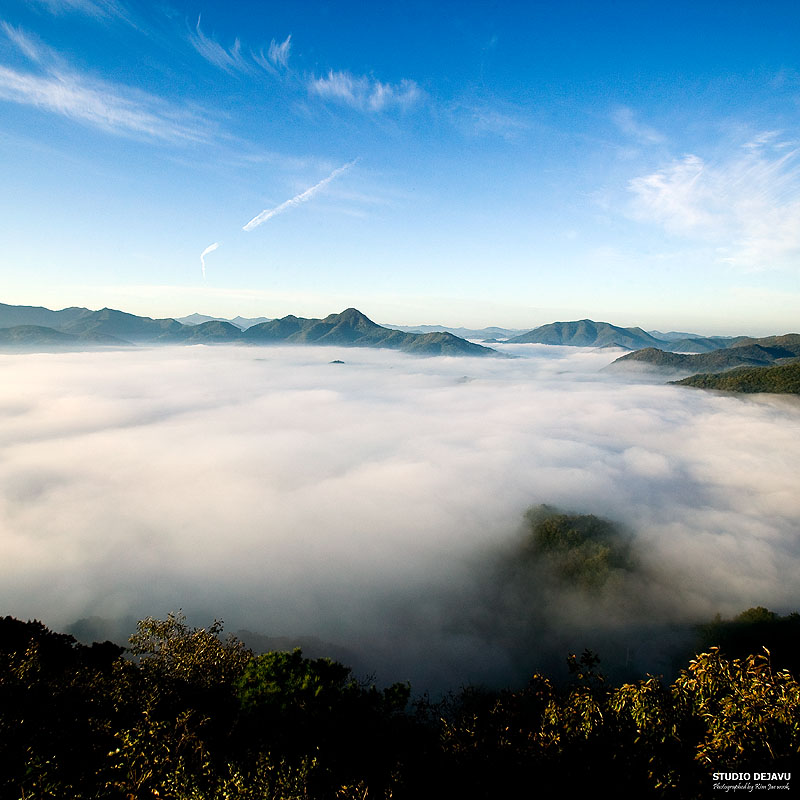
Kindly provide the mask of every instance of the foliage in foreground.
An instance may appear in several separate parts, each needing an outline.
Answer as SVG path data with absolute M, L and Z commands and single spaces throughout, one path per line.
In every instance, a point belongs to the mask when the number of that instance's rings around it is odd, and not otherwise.
M 409 686 L 398 684 L 382 690 L 354 678 L 348 668 L 330 659 L 305 659 L 299 651 L 256 656 L 235 638 L 222 639 L 219 622 L 206 629 L 189 627 L 179 614 L 163 620 L 147 619 L 140 622 L 127 656 L 112 644 L 85 646 L 36 622 L 0 619 L 0 763 L 0 798 L 172 798 L 179 800 L 278 800 L 342 798 L 492 798 L 518 795 L 520 784 L 543 796 L 577 796 L 607 783 L 616 797 L 702 797 L 712 794 L 711 772 L 752 768 L 780 771 L 789 768 L 800 747 L 800 684 L 792 672 L 773 670 L 768 653 L 729 660 L 715 647 L 695 657 L 670 686 L 653 677 L 617 687 L 608 686 L 592 653 L 569 657 L 570 680 L 562 685 L 536 674 L 524 690 L 492 692 L 467 687 L 437 703 L 426 699 L 410 704 Z

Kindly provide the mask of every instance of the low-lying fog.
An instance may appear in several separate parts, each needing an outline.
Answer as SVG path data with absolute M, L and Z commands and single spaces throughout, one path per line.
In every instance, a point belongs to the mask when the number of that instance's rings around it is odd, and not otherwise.
M 745 399 L 600 372 L 620 352 L 534 345 L 505 346 L 517 359 L 419 358 L 384 350 L 306 347 L 181 347 L 115 352 L 0 355 L 0 613 L 41 620 L 58 630 L 83 617 L 163 616 L 181 607 L 194 625 L 224 618 L 226 631 L 246 629 L 270 636 L 314 636 L 347 649 L 356 668 L 376 672 L 379 681 L 411 679 L 413 689 L 484 680 L 514 680 L 574 648 L 603 642 L 602 632 L 635 631 L 623 645 L 637 667 L 652 669 L 670 634 L 659 624 L 703 621 L 760 604 L 781 612 L 797 609 L 800 592 L 800 405 L 776 399 Z M 608 596 L 534 589 L 520 603 L 540 606 L 522 648 L 508 644 L 509 605 L 493 611 L 485 587 L 492 562 L 517 542 L 525 509 L 540 503 L 615 520 L 632 534 L 640 572 Z

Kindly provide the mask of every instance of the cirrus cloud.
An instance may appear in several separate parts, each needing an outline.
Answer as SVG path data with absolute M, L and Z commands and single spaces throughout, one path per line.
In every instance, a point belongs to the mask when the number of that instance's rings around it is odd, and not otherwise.
M 369 76 L 355 76 L 348 72 L 330 70 L 327 76 L 309 79 L 308 89 L 311 94 L 367 112 L 381 112 L 397 108 L 407 109 L 421 102 L 424 93 L 413 80 L 403 79 L 398 84 L 384 83 Z
M 629 189 L 633 196 L 633 214 L 638 220 L 657 223 L 672 233 L 716 245 L 719 260 L 744 269 L 797 269 L 800 246 L 800 151 L 797 142 L 785 139 L 775 132 L 766 132 L 714 161 L 690 153 L 656 171 L 630 180 Z
M 142 136 L 161 140 L 180 141 L 207 141 L 206 122 L 196 115 L 177 108 L 157 97 L 142 91 L 89 76 L 72 68 L 55 51 L 29 36 L 22 30 L 3 23 L 2 32 L 37 67 L 37 71 L 24 71 L 0 65 L 0 100 L 33 107 L 103 129 L 114 134 Z
M 254 73 L 256 65 L 273 75 L 278 75 L 278 69 L 287 69 L 291 46 L 291 34 L 281 44 L 272 39 L 265 56 L 263 48 L 257 53 L 244 50 L 240 38 L 235 38 L 231 47 L 225 47 L 214 38 L 206 35 L 201 28 L 201 16 L 199 16 L 194 30 L 189 32 L 189 42 L 198 53 L 207 61 L 222 70 L 231 74 L 238 73 Z

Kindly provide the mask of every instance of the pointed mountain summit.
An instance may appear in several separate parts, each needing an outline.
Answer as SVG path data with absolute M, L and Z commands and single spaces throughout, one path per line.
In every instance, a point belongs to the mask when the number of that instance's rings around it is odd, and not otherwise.
M 338 314 L 332 314 L 322 319 L 306 319 L 290 316 L 253 326 L 243 332 L 243 340 L 258 343 L 277 342 L 387 348 L 396 349 L 423 355 L 497 355 L 495 350 L 474 344 L 448 333 L 414 334 L 383 327 L 374 322 L 356 308 L 349 308 Z
M 337 314 L 331 314 L 323 321 L 354 327 L 369 328 L 382 327 L 375 323 L 356 308 L 350 307 Z
M 303 335 L 304 340 L 324 343 L 329 341 L 334 344 L 354 343 L 365 339 L 372 340 L 376 338 L 382 339 L 384 334 L 390 330 L 382 327 L 373 322 L 361 312 L 354 308 L 349 308 L 338 314 L 331 314 L 306 330 Z

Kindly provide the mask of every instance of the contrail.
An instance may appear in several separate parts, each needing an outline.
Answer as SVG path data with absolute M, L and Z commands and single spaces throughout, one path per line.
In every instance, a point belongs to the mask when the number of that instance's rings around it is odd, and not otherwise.
M 355 164 L 359 159 L 354 160 L 334 170 L 330 175 L 306 190 L 276 207 L 271 209 L 266 209 L 260 213 L 246 224 L 242 229 L 249 232 L 274 216 L 311 199 L 319 190 Z
M 201 266 L 202 276 L 204 280 L 206 276 L 205 267 L 205 256 L 215 250 L 220 246 L 218 242 L 215 242 L 208 246 L 200 255 Z

